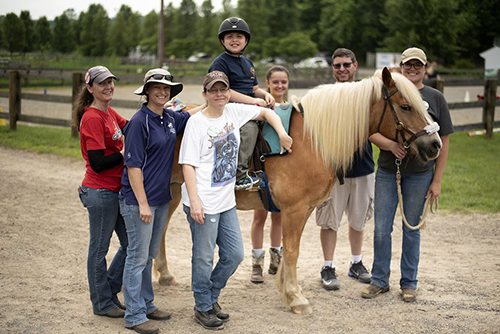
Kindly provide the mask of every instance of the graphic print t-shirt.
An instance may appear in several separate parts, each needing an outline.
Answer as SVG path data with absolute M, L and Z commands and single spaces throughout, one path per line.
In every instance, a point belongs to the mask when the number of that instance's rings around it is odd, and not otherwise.
M 192 116 L 187 123 L 182 142 L 179 157 L 179 163 L 191 165 L 195 167 L 198 194 L 205 213 L 212 214 L 220 213 L 228 210 L 235 206 L 234 184 L 236 180 L 236 171 L 238 151 L 240 140 L 239 128 L 249 121 L 256 118 L 260 113 L 260 108 L 255 106 L 239 104 L 227 104 L 222 116 L 216 119 L 207 118 L 200 112 Z M 182 189 L 182 203 L 190 207 L 189 197 L 184 183 Z

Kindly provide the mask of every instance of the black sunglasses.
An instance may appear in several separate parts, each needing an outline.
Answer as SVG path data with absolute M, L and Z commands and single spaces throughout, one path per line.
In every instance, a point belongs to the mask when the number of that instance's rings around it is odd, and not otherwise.
M 349 67 L 354 63 L 352 62 L 347 62 L 345 63 L 341 63 L 333 64 L 332 66 L 336 69 L 340 69 L 342 65 L 345 69 L 351 68 Z
M 173 76 L 171 75 L 157 74 L 153 74 L 147 78 L 146 82 L 150 80 L 152 78 L 156 80 L 163 80 L 161 79 L 165 78 L 165 80 L 173 82 Z

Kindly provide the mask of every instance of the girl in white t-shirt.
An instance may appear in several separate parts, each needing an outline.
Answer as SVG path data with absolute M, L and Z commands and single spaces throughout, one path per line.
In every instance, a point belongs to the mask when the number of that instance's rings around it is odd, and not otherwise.
M 250 120 L 266 120 L 276 131 L 279 135 L 282 151 L 286 149 L 291 154 L 292 138 L 287 135 L 280 119 L 272 110 L 249 105 L 237 104 L 227 104 L 230 98 L 228 77 L 221 71 L 212 71 L 204 77 L 202 94 L 206 101 L 207 107 L 190 118 L 186 126 L 180 150 L 179 163 L 183 165 L 183 171 L 185 182 L 182 187 L 182 202 L 191 228 L 193 245 L 192 252 L 192 288 L 195 300 L 195 319 L 204 327 L 210 329 L 223 329 L 223 322 L 229 320 L 229 315 L 223 312 L 218 303 L 220 292 L 243 259 L 243 244 L 237 216 L 234 189 L 238 150 L 240 142 L 239 128 Z M 219 246 L 219 261 L 212 271 L 215 245 Z

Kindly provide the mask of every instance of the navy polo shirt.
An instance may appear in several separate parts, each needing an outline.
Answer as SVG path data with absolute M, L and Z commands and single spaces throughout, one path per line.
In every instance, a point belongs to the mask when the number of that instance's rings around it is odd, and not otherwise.
M 125 139 L 124 166 L 130 167 L 141 168 L 145 190 L 149 206 L 156 206 L 165 204 L 171 200 L 170 184 L 177 134 L 183 131 L 190 115 L 186 112 L 175 112 L 169 109 L 164 109 L 161 116 L 153 112 L 144 104 L 140 110 L 132 117 L 124 130 Z M 120 198 L 124 198 L 127 205 L 139 205 L 130 184 L 127 167 L 125 168 L 122 178 L 122 188 L 120 192 Z
M 226 53 L 223 53 L 216 57 L 207 72 L 211 72 L 217 70 L 225 73 L 228 77 L 231 89 L 240 93 L 254 97 L 255 93 L 253 87 L 258 85 L 257 77 L 255 67 L 251 60 L 243 56 L 239 57 L 235 57 L 231 56 Z
M 361 177 L 362 176 L 368 175 L 374 172 L 374 164 L 372 146 L 371 141 L 366 141 L 364 148 L 362 156 L 358 150 L 355 154 L 352 169 L 347 172 L 345 176 L 347 178 Z

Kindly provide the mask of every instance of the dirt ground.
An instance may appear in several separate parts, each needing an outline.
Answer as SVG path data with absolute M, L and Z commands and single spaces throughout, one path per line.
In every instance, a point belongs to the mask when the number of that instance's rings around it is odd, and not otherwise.
M 342 285 L 339 291 L 322 290 L 319 278 L 322 259 L 318 228 L 312 216 L 304 231 L 298 269 L 299 282 L 313 309 L 313 315 L 297 315 L 285 310 L 278 294 L 274 277 L 267 275 L 264 284 L 254 285 L 249 281 L 251 266 L 251 248 L 250 237 L 251 213 L 239 211 L 245 246 L 245 259 L 222 293 L 220 301 L 224 309 L 231 314 L 231 321 L 227 323 L 224 333 L 500 333 L 500 262 L 499 257 L 500 215 L 465 215 L 441 212 L 429 217 L 428 228 L 422 232 L 421 260 L 417 303 L 405 304 L 400 299 L 398 286 L 401 233 L 399 219 L 394 232 L 391 291 L 373 300 L 364 300 L 359 296 L 364 285 L 346 276 L 350 259 L 346 223 L 341 227 L 335 260 Z M 0 333 L 130 333 L 124 326 L 123 319 L 111 319 L 93 315 L 89 298 L 86 275 L 86 258 L 88 243 L 88 223 L 86 211 L 79 202 L 77 188 L 84 175 L 84 162 L 48 155 L 40 155 L 0 147 L 0 289 L 2 296 L 0 307 Z M 164 287 L 154 283 L 157 306 L 172 311 L 172 320 L 157 323 L 163 333 L 206 333 L 193 319 L 193 299 L 190 287 L 190 261 L 191 249 L 190 232 L 184 214 L 177 209 L 169 231 L 167 245 L 170 263 L 179 285 L 174 287 Z M 373 219 L 366 227 L 364 250 L 364 262 L 371 267 L 372 260 Z M 117 240 L 113 237 L 110 256 L 117 250 Z M 265 247 L 269 245 L 266 236 Z

